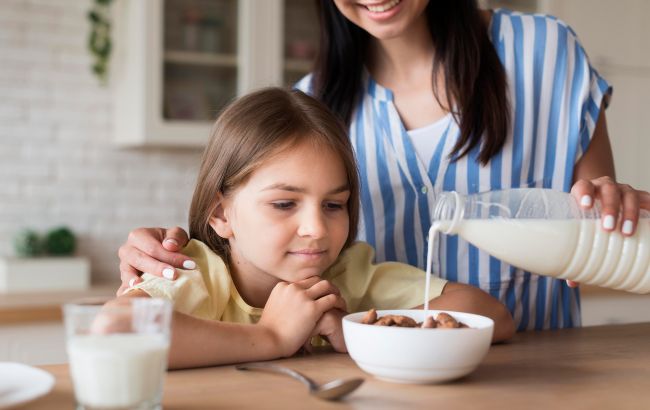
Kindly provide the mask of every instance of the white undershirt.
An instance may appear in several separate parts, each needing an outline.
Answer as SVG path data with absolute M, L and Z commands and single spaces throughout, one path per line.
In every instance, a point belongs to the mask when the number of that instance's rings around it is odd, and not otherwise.
M 452 117 L 451 112 L 435 122 L 420 128 L 407 131 L 408 134 L 419 158 L 426 164 L 430 163 L 433 157 L 435 149 L 442 136 L 447 128 Z

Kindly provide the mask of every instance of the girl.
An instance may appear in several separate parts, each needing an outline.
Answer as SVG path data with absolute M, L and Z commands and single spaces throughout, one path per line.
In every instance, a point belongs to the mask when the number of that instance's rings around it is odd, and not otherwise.
M 606 81 L 593 69 L 573 30 L 553 17 L 518 13 L 505 10 L 479 10 L 475 0 L 322 0 L 317 2 L 321 17 L 321 45 L 313 73 L 296 86 L 320 99 L 346 123 L 359 165 L 362 189 L 359 239 L 369 242 L 377 251 L 377 261 L 393 260 L 424 268 L 426 252 L 425 237 L 430 224 L 430 210 L 438 192 L 454 190 L 465 194 L 526 186 L 536 186 L 572 192 L 585 208 L 601 200 L 604 230 L 620 229 L 626 236 L 634 233 L 640 207 L 650 209 L 650 194 L 616 182 L 604 111 L 612 91 Z M 506 304 L 516 321 L 518 330 L 580 326 L 580 302 L 578 289 L 570 289 L 564 281 L 525 272 L 503 263 L 455 236 L 442 236 L 435 260 L 436 271 L 442 278 L 478 286 Z M 173 252 L 188 239 L 182 230 L 137 230 L 120 252 L 123 286 L 137 279 L 139 270 L 173 276 L 174 268 L 188 259 Z
M 198 264 L 195 269 L 180 270 L 176 281 L 169 281 L 154 275 L 145 274 L 142 282 L 129 289 L 123 297 L 147 296 L 169 298 L 175 303 L 170 360 L 170 367 L 189 367 L 278 358 L 292 355 L 313 336 L 320 335 L 328 339 L 337 351 L 346 351 L 341 331 L 341 318 L 347 311 L 415 307 L 423 300 L 425 272 L 410 266 L 396 263 L 373 264 L 373 251 L 367 244 L 354 242 L 358 217 L 359 183 L 353 152 L 344 128 L 323 105 L 299 91 L 288 91 L 273 88 L 262 90 L 239 99 L 225 110 L 218 119 L 203 157 L 189 216 L 191 240 L 183 252 Z M 503 305 L 487 294 L 473 287 L 434 279 L 431 288 L 431 308 L 468 311 L 491 317 L 495 322 L 494 341 L 508 339 L 514 332 L 513 320 Z

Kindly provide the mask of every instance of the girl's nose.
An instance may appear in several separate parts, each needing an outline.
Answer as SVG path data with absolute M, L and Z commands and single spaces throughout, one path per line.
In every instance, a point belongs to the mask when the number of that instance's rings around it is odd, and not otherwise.
M 317 209 L 305 210 L 301 215 L 297 234 L 302 237 L 309 237 L 320 238 L 326 236 L 327 232 L 327 227 L 324 215 L 322 209 Z

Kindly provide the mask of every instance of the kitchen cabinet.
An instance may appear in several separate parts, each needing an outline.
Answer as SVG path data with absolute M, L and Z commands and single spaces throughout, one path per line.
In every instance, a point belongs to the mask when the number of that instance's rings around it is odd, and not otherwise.
M 115 51 L 112 58 L 111 81 L 114 100 L 114 139 L 119 145 L 134 146 L 173 146 L 202 147 L 206 143 L 212 123 L 222 108 L 235 97 L 260 87 L 274 85 L 290 85 L 309 72 L 316 49 L 318 36 L 318 24 L 314 3 L 297 0 L 152 0 L 142 1 L 118 0 L 115 5 L 114 34 Z

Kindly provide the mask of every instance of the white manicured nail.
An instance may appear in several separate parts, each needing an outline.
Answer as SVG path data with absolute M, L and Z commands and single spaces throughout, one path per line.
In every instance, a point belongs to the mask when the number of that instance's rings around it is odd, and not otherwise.
M 592 197 L 589 195 L 585 195 L 583 196 L 582 196 L 580 201 L 580 205 L 584 207 L 588 207 L 592 205 Z
M 134 286 L 136 279 L 137 278 L 132 278 L 129 282 L 129 288 Z
M 162 273 L 163 273 L 163 277 L 170 280 L 174 278 L 174 269 L 170 268 L 165 268 Z
M 606 215 L 603 221 L 603 228 L 607 230 L 612 230 L 614 227 L 615 221 L 613 216 L 611 215 Z
M 632 221 L 630 220 L 625 220 L 623 224 L 622 229 L 623 234 L 624 234 L 628 235 L 632 233 L 634 226 Z
M 194 261 L 190 260 L 185 260 L 183 263 L 183 267 L 186 269 L 194 269 L 196 268 L 196 264 Z
M 178 246 L 178 242 L 174 239 L 170 238 L 166 239 L 165 238 L 165 242 L 172 244 L 176 246 Z

